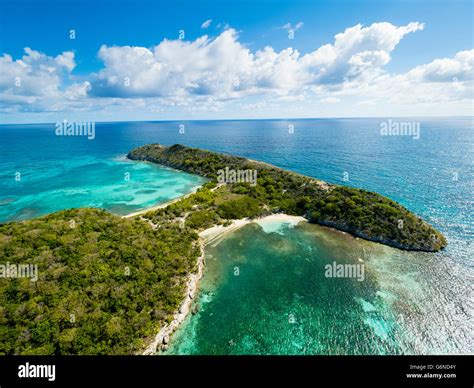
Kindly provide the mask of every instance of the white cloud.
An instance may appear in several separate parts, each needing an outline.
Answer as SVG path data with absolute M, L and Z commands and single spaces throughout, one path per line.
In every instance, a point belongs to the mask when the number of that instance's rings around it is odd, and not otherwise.
M 290 48 L 277 52 L 272 47 L 266 47 L 253 53 L 239 42 L 237 32 L 232 29 L 226 30 L 214 39 L 204 36 L 191 42 L 179 40 L 165 40 L 155 47 L 150 48 L 125 46 L 113 47 L 102 46 L 99 52 L 99 57 L 104 63 L 105 67 L 92 84 L 92 94 L 99 96 L 130 97 L 155 97 L 201 95 L 211 95 L 217 99 L 239 98 L 260 93 L 289 94 L 296 92 L 302 92 L 313 85 L 338 85 L 348 80 L 368 80 L 383 74 L 383 68 L 390 60 L 390 54 L 405 34 L 423 29 L 423 25 L 419 23 L 411 23 L 406 26 L 396 27 L 389 23 L 376 23 L 368 27 L 358 25 L 336 35 L 334 44 L 327 44 L 314 51 L 302 56 L 297 50 Z M 131 81 L 129 86 L 123 81 L 127 79 Z
M 221 29 L 226 30 L 230 28 L 230 25 L 228 23 L 224 22 L 219 22 L 216 26 L 217 29 Z
M 211 25 L 212 21 L 212 19 L 210 19 L 206 20 L 206 21 L 202 23 L 201 28 L 206 29 Z
M 359 24 L 336 35 L 333 41 L 303 55 L 296 49 L 289 47 L 280 51 L 268 46 L 253 52 L 239 41 L 236 30 L 226 29 L 214 38 L 205 35 L 193 41 L 165 40 L 153 47 L 125 46 L 101 46 L 97 56 L 105 65 L 98 73 L 89 75 L 79 82 L 71 74 L 75 66 L 74 52 L 66 52 L 54 57 L 26 48 L 24 57 L 15 61 L 8 54 L 0 58 L 0 98 L 3 102 L 2 109 L 9 112 L 16 106 L 28 106 L 31 110 L 52 109 L 108 109 L 113 106 L 161 111 L 173 107 L 192 114 L 203 112 L 223 112 L 235 106 L 256 106 L 278 110 L 278 104 L 284 104 L 285 109 L 299 111 L 305 103 L 309 109 L 321 103 L 344 109 L 350 101 L 361 108 L 388 102 L 393 106 L 433 106 L 438 103 L 472 101 L 472 90 L 474 67 L 474 50 L 461 51 L 452 58 L 436 59 L 430 63 L 418 66 L 403 74 L 388 74 L 384 68 L 391 61 L 391 53 L 406 35 L 424 29 L 423 23 L 414 22 L 403 26 L 395 26 L 389 23 L 375 23 L 366 27 Z M 13 82 L 16 76 L 22 79 L 22 87 L 16 87 Z M 212 21 L 208 20 L 202 24 L 208 27 Z M 301 21 L 293 29 L 301 28 Z M 292 28 L 290 23 L 281 28 Z M 231 103 L 239 99 L 238 105 Z
M 342 33 L 336 34 L 334 44 L 327 44 L 322 46 L 317 50 L 302 57 L 301 61 L 307 71 L 314 75 L 314 79 L 317 83 L 328 84 L 341 83 L 345 78 L 352 80 L 362 77 L 369 79 L 379 75 L 382 71 L 382 67 L 390 61 L 390 54 L 406 34 L 424 29 L 424 24 L 414 22 L 402 27 L 397 27 L 389 23 L 375 23 L 368 27 L 364 27 L 360 24 L 347 29 Z
M 92 82 L 92 94 L 99 96 L 132 97 L 169 97 L 193 95 L 211 95 L 217 98 L 230 98 L 237 95 L 243 84 L 244 80 L 251 71 L 252 59 L 253 55 L 237 41 L 237 36 L 234 30 L 230 29 L 221 33 L 217 38 L 211 39 L 206 36 L 199 38 L 192 42 L 177 40 L 164 40 L 158 45 L 150 49 L 141 47 L 112 47 L 102 46 L 99 52 L 99 58 L 104 62 L 105 67 L 98 75 L 96 80 Z M 130 85 L 123 83 L 126 78 L 130 79 Z
M 70 72 L 74 69 L 76 65 L 74 59 L 74 53 L 72 52 L 64 52 L 63 54 L 59 55 L 55 58 L 56 63 L 61 66 L 65 68 Z
M 301 28 L 301 26 L 302 28 L 304 24 L 303 22 L 299 22 L 295 25 L 294 29 L 295 31 Z
M 335 95 L 342 95 L 368 97 L 373 103 L 374 99 L 398 106 L 431 106 L 435 108 L 435 104 L 458 103 L 468 103 L 472 105 L 474 85 L 474 50 L 460 51 L 452 58 L 437 59 L 427 64 L 418 66 L 404 74 L 392 75 L 384 74 L 376 78 L 369 83 L 351 83 L 349 87 L 333 93 Z
M 300 21 L 293 27 L 292 28 L 292 24 L 289 22 L 282 26 L 281 28 L 283 29 L 296 31 L 302 27 L 303 27 L 304 23 Z
M 57 95 L 63 80 L 75 67 L 74 57 L 74 53 L 70 52 L 64 52 L 54 58 L 26 47 L 24 50 L 26 54 L 20 59 L 14 61 L 10 55 L 4 54 L 0 59 L 0 67 L 2 70 L 0 73 L 0 92 L 2 95 L 31 96 Z
M 341 100 L 339 98 L 335 97 L 328 97 L 318 100 L 322 103 L 335 104 L 340 102 Z
M 407 75 L 409 78 L 423 81 L 432 82 L 472 81 L 474 77 L 474 49 L 463 51 L 457 53 L 454 58 L 449 58 L 437 59 L 430 63 L 425 65 L 419 66 L 411 70 Z
M 0 57 L 0 100 L 0 110 L 6 112 L 15 111 L 38 111 L 61 110 L 68 106 L 70 101 L 86 97 L 91 84 L 87 82 L 72 82 L 71 73 L 75 67 L 75 56 L 73 52 L 67 51 L 55 57 L 48 56 L 38 51 L 25 47 L 24 54 L 21 59 L 14 60 L 10 55 L 6 54 Z

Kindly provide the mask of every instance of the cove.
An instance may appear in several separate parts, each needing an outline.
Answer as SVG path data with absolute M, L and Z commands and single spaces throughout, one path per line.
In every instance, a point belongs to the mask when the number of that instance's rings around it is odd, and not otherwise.
M 294 227 L 288 224 L 265 226 L 268 233 L 258 224 L 251 224 L 228 236 L 214 246 L 206 247 L 206 267 L 199 298 L 199 313 L 189 317 L 180 330 L 173 336 L 169 354 L 398 354 L 402 352 L 396 341 L 398 328 L 393 317 L 377 294 L 378 289 L 376 277 L 368 270 L 363 283 L 355 279 L 325 278 L 325 266 L 333 262 L 355 264 L 362 253 L 350 246 L 357 241 L 338 232 L 329 232 L 318 226 L 302 223 Z M 363 310 L 367 305 L 374 306 L 370 311 Z M 345 243 L 337 247 L 334 240 Z
M 206 267 L 194 315 L 189 316 L 171 339 L 170 349 L 163 354 L 255 355 L 410 354 L 432 354 L 443 348 L 445 352 L 456 351 L 454 344 L 450 345 L 449 334 L 440 335 L 440 322 L 447 317 L 419 314 L 420 309 L 436 312 L 436 293 L 449 286 L 442 281 L 436 287 L 423 284 L 430 281 L 430 276 L 418 267 L 426 265 L 426 254 L 404 252 L 352 237 L 346 234 L 321 226 L 301 223 L 296 226 L 281 223 L 272 225 L 252 223 L 228 235 L 218 242 L 206 247 Z M 363 257 L 366 278 L 362 282 L 354 278 L 326 278 L 325 266 L 336 262 L 342 264 L 358 264 Z M 418 330 L 423 330 L 425 337 L 419 336 Z M 433 299 L 427 302 L 427 294 Z

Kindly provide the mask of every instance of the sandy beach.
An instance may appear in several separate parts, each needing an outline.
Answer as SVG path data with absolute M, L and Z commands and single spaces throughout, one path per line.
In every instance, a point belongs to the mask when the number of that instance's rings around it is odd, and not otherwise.
M 164 208 L 170 205 L 188 197 L 197 192 L 198 189 L 202 187 L 203 186 L 198 186 L 188 193 L 171 200 L 155 206 L 151 207 L 122 216 L 122 218 L 131 218 L 133 217 L 142 215 L 148 212 Z
M 217 225 L 207 229 L 199 233 L 199 242 L 201 250 L 201 254 L 198 259 L 198 268 L 196 273 L 189 274 L 186 286 L 185 297 L 179 309 L 173 316 L 173 320 L 162 328 L 151 342 L 142 353 L 144 355 L 153 355 L 160 351 L 165 351 L 169 345 L 170 338 L 191 311 L 193 302 L 199 290 L 199 282 L 204 274 L 205 260 L 205 246 L 216 243 L 222 238 L 228 234 L 250 223 L 262 221 L 291 222 L 296 224 L 307 220 L 302 217 L 283 214 L 275 214 L 255 219 L 248 218 L 237 220 L 233 220 L 229 226 Z M 144 212 L 151 210 L 149 209 Z
M 122 218 L 131 218 L 133 217 L 142 215 L 148 212 L 164 208 L 170 205 L 188 197 L 197 192 L 202 186 L 196 186 L 192 191 L 188 193 L 171 200 L 158 205 L 130 213 L 126 215 L 122 216 Z M 212 189 L 211 188 L 211 192 L 216 190 L 224 184 L 218 184 L 217 186 Z M 175 170 L 178 171 L 180 170 Z
M 223 237 L 227 234 L 236 230 L 250 223 L 264 221 L 286 222 L 298 223 L 303 221 L 307 221 L 304 217 L 298 216 L 294 216 L 283 214 L 273 214 L 268 216 L 252 219 L 248 218 L 237 220 L 233 220 L 229 226 L 218 225 L 214 226 L 199 233 L 200 237 L 206 246 L 217 242 Z
M 191 311 L 192 303 L 197 294 L 199 282 L 203 275 L 204 271 L 204 245 L 202 241 L 199 242 L 201 250 L 201 254 L 198 259 L 198 268 L 196 273 L 189 274 L 186 286 L 185 297 L 178 311 L 174 313 L 171 323 L 164 325 L 157 334 L 154 339 L 146 348 L 142 353 L 142 355 L 153 355 L 157 353 L 157 351 L 162 351 L 166 350 L 171 336 L 185 319 Z

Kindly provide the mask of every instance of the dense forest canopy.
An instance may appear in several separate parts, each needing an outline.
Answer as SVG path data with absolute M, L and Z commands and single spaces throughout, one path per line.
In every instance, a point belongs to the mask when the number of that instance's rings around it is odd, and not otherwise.
M 426 251 L 438 251 L 447 245 L 443 235 L 424 221 L 396 202 L 373 192 L 354 188 L 328 184 L 319 180 L 281 169 L 266 163 L 258 162 L 239 157 L 178 145 L 167 147 L 157 144 L 152 144 L 132 150 L 127 157 L 136 160 L 146 160 L 210 178 L 214 182 L 218 181 L 221 171 L 226 169 L 239 170 L 257 170 L 257 184 L 236 183 L 227 185 L 231 193 L 245 196 L 249 198 L 236 200 L 231 204 L 223 204 L 217 211 L 223 218 L 239 218 L 266 213 L 284 212 L 293 215 L 301 215 L 313 222 L 345 231 L 362 238 L 403 249 Z
M 446 245 L 446 240 L 438 231 L 397 203 L 378 194 L 358 189 L 332 185 L 266 164 L 232 156 L 177 145 L 170 147 L 150 145 L 133 150 L 129 155 L 131 159 L 146 160 L 207 177 L 211 180 L 195 193 L 158 210 L 154 210 L 130 219 L 118 217 L 102 210 L 88 208 L 62 211 L 32 220 L 0 224 L 0 263 L 37 265 L 39 279 L 0 277 L 0 354 L 134 354 L 143 349 L 150 338 L 171 319 L 183 300 L 188 275 L 195 272 L 201 250 L 198 232 L 216 225 L 227 225 L 234 219 L 253 218 L 279 212 L 306 217 L 311 222 L 334 227 L 364 238 L 405 249 L 435 251 Z M 257 171 L 257 184 L 241 183 L 218 184 L 219 171 L 226 169 Z
M 148 224 L 140 220 L 124 219 L 101 210 L 86 208 L 62 211 L 37 219 L 0 225 L 0 255 L 2 262 L 34 264 L 38 266 L 38 281 L 33 281 L 28 278 L 0 278 L 0 354 L 132 354 L 143 346 L 142 340 L 154 334 L 175 312 L 182 300 L 186 275 L 195 270 L 196 260 L 199 254 L 198 237 L 192 230 L 183 230 L 171 224 L 155 230 Z

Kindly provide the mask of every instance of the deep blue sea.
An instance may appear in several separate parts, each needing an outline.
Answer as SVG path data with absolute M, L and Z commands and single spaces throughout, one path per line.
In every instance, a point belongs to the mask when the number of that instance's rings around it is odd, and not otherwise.
M 417 122 L 420 126 L 420 136 L 381 136 L 381 124 L 389 119 L 327 119 L 215 121 L 136 122 L 97 123 L 95 140 L 79 137 L 56 137 L 54 124 L 20 125 L 0 125 L 0 222 L 26 219 L 69 207 L 92 206 L 102 207 L 118 214 L 124 214 L 156 204 L 190 191 L 203 182 L 200 178 L 145 163 L 127 161 L 124 157 L 129 150 L 148 143 L 174 144 L 178 143 L 242 156 L 271 163 L 280 167 L 335 183 L 362 188 L 380 193 L 397 201 L 439 229 L 446 235 L 449 245 L 443 253 L 416 256 L 417 266 L 424 260 L 431 264 L 426 268 L 404 266 L 395 260 L 379 259 L 380 271 L 388 274 L 396 270 L 399 275 L 406 275 L 406 284 L 419 298 L 412 303 L 420 305 L 410 315 L 421 314 L 426 322 L 447 322 L 442 330 L 427 329 L 426 336 L 434 338 L 428 346 L 409 346 L 410 352 L 438 352 L 463 353 L 472 352 L 472 285 L 474 244 L 474 133 L 473 118 L 423 118 L 397 119 L 404 122 Z M 433 307 L 430 312 L 422 312 L 422 303 Z

